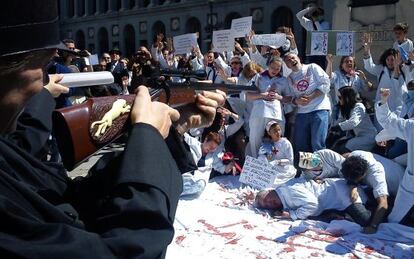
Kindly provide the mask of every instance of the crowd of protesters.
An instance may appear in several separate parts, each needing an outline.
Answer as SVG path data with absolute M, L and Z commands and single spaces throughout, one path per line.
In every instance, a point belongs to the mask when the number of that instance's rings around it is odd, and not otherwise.
M 121 95 L 134 93 L 137 86 L 144 84 L 150 87 L 158 68 L 186 71 L 204 70 L 207 76 L 203 83 L 220 84 L 231 84 L 248 86 L 252 89 L 229 95 L 224 106 L 218 108 L 216 118 L 210 127 L 183 132 L 184 138 L 193 154 L 194 164 L 199 167 L 212 166 L 211 177 L 226 174 L 239 174 L 247 155 L 272 164 L 277 172 L 278 183 L 274 190 L 259 193 L 256 203 L 259 207 L 289 211 L 286 215 L 293 219 L 317 215 L 327 209 L 347 210 L 354 220 L 364 226 L 367 233 L 374 233 L 381 222 L 388 221 L 412 224 L 414 196 L 413 131 L 414 101 L 413 42 L 407 38 L 408 26 L 405 22 L 394 25 L 395 42 L 378 57 L 371 56 L 372 36 L 366 32 L 361 40 L 364 47 L 363 68 L 356 68 L 356 56 L 311 56 L 305 61 L 300 58 L 292 28 L 280 27 L 276 32 L 286 34 L 286 42 L 281 46 L 257 46 L 252 43 L 253 31 L 243 39 L 236 39 L 233 51 L 218 53 L 210 49 L 203 54 L 198 46 L 194 46 L 191 52 L 183 55 L 175 55 L 172 39 L 159 33 L 150 46 L 141 46 L 132 57 L 123 57 L 119 49 L 100 54 L 99 63 L 93 67 L 85 63 L 83 57 L 90 55 L 87 51 L 77 50 L 78 54 L 56 53 L 56 57 L 48 68 L 50 73 L 68 73 L 94 71 L 110 71 L 116 81 L 112 84 L 73 91 L 59 97 L 61 107 L 78 103 L 91 96 Z M 329 30 L 329 24 L 323 20 L 323 9 L 315 7 L 308 7 L 297 14 L 300 23 L 308 31 Z M 67 47 L 76 51 L 73 40 L 63 40 Z M 184 82 L 183 77 L 162 78 L 174 82 Z M 361 186 L 368 188 L 368 198 L 361 194 Z M 377 80 L 369 82 L 366 72 L 375 76 Z M 336 58 L 340 59 L 338 68 L 332 67 Z M 321 201 L 322 197 L 337 201 L 332 203 Z M 342 178 L 346 179 L 328 181 L 324 178 Z M 344 186 L 349 186 L 349 190 L 343 192 Z M 363 202 L 369 209 L 359 205 Z M 308 197 L 299 202 L 300 197 Z

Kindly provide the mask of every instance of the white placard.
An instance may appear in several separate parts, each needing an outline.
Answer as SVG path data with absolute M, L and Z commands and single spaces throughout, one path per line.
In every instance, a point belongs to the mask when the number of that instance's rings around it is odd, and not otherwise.
M 250 17 L 244 17 L 236 19 L 233 19 L 231 25 L 231 29 L 233 32 L 233 37 L 235 38 L 244 37 L 250 33 L 252 26 L 252 16 L 248 16 Z
M 253 35 L 252 39 L 252 43 L 255 45 L 260 45 L 271 46 L 277 48 L 281 47 L 282 46 L 286 43 L 286 34 L 282 33 L 278 33 L 274 34 L 269 34 Z
M 348 56 L 353 54 L 354 50 L 354 33 L 352 32 L 338 32 L 336 36 L 336 55 L 339 56 Z
M 258 159 L 248 156 L 247 155 L 244 163 L 242 171 L 240 175 L 239 181 L 260 190 L 263 189 L 273 187 L 276 176 L 277 171 L 268 163 L 266 161 L 262 161 Z
M 192 48 L 197 46 L 197 33 L 188 33 L 190 34 L 186 34 L 178 36 L 173 37 L 173 42 L 175 53 L 176 54 L 182 54 L 191 53 L 192 49 Z
M 326 56 L 328 53 L 328 32 L 312 32 L 311 41 L 311 48 L 310 55 L 321 55 Z
M 234 43 L 235 41 L 231 30 L 221 30 L 219 31 L 213 31 L 213 39 L 212 37 L 213 51 L 216 52 L 233 51 L 234 49 Z
M 98 55 L 96 54 L 92 55 L 91 55 L 88 57 L 90 65 L 98 65 L 99 63 Z

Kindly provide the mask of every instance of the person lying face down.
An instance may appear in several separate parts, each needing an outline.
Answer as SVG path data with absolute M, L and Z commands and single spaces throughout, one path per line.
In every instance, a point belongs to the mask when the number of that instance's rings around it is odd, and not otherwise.
M 367 199 L 362 190 L 358 190 L 360 195 L 356 201 L 352 203 L 350 197 L 350 189 L 345 179 L 326 179 L 324 182 L 308 181 L 302 178 L 295 178 L 283 184 L 275 189 L 269 189 L 260 191 L 256 196 L 255 201 L 255 207 L 274 211 L 281 210 L 286 211 L 282 215 L 293 220 L 300 219 L 305 219 L 311 216 L 317 216 L 326 210 L 333 209 L 341 211 L 345 211 L 350 214 L 354 221 L 363 226 L 369 225 L 370 213 L 363 205 Z

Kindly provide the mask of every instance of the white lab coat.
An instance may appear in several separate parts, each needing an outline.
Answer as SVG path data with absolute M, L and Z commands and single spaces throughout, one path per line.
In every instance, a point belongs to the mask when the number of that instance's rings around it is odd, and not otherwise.
M 396 198 L 394 203 L 394 207 L 391 213 L 388 217 L 388 222 L 400 222 L 408 212 L 414 205 L 414 120 L 410 119 L 406 120 L 397 116 L 396 114 L 391 112 L 387 104 L 380 105 L 377 102 L 376 107 L 376 114 L 378 121 L 381 125 L 383 127 L 408 143 L 408 152 L 407 167 L 404 175 L 401 181 Z
M 356 103 L 354 108 L 351 111 L 349 120 L 344 118 L 341 113 L 336 124 L 338 124 L 343 131 L 348 131 L 352 130 L 355 135 L 356 136 L 348 140 L 345 146 L 348 150 L 371 150 L 375 145 L 375 137 L 377 133 L 377 130 L 374 126 L 369 116 L 366 112 L 365 106 L 361 103 Z
M 323 183 L 318 183 L 312 180 L 308 181 L 302 178 L 295 178 L 276 188 L 275 190 L 279 197 L 283 205 L 284 210 L 287 210 L 293 220 L 300 219 L 305 219 L 310 216 L 319 216 L 324 210 L 333 209 L 343 211 L 352 204 L 350 197 L 350 188 L 347 184 L 346 180 L 342 179 L 326 179 Z M 358 203 L 366 203 L 366 196 L 359 188 L 358 190 L 359 194 Z
M 309 170 L 305 170 L 302 172 L 302 176 L 307 179 L 314 179 L 337 178 L 343 178 L 341 171 L 340 173 L 342 163 L 345 159 L 343 156 L 336 152 L 329 149 L 324 149 L 313 152 L 319 155 L 321 159 L 322 163 L 322 170 L 318 171 Z

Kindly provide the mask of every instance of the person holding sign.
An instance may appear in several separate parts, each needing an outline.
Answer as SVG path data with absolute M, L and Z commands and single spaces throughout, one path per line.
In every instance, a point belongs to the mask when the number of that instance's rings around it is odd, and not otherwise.
M 259 150 L 259 156 L 258 158 L 271 164 L 277 171 L 276 178 L 285 182 L 292 178 L 296 175 L 296 170 L 293 165 L 294 159 L 293 152 L 293 148 L 291 144 L 288 139 L 282 137 L 282 130 L 278 122 L 274 120 L 267 122 L 266 127 L 265 136 L 262 144 Z
M 257 81 L 257 92 L 250 92 L 246 93 L 246 99 L 254 102 L 249 122 L 250 133 L 249 136 L 249 144 L 251 155 L 256 158 L 258 154 L 258 150 L 261 144 L 266 124 L 271 120 L 275 120 L 279 122 L 283 133 L 284 129 L 284 117 L 281 102 L 289 102 L 291 97 L 284 97 L 281 95 L 287 95 L 288 91 L 288 83 L 286 79 L 282 74 L 281 67 L 282 69 L 283 60 L 278 57 L 273 57 L 270 61 L 268 70 L 261 73 Z
M 316 151 L 325 148 L 325 142 L 328 130 L 329 118 L 329 113 L 331 106 L 328 95 L 330 90 L 330 82 L 329 77 L 321 67 L 316 64 L 302 64 L 298 56 L 293 53 L 288 53 L 283 57 L 287 67 L 293 71 L 288 77 L 289 89 L 294 97 L 291 102 L 298 107 L 295 123 L 296 127 L 294 131 L 294 145 L 297 151 Z
M 301 219 L 305 219 L 312 216 L 319 216 L 324 210 L 331 210 L 346 211 L 355 222 L 363 226 L 369 225 L 369 220 L 371 215 L 370 211 L 366 210 L 364 204 L 367 199 L 365 194 L 362 190 L 358 189 L 359 196 L 357 201 L 352 202 L 350 198 L 350 189 L 345 179 L 327 179 L 324 181 L 307 181 L 301 178 L 295 178 L 276 188 L 264 190 L 257 193 L 255 200 L 255 206 L 259 208 L 279 211 L 278 216 L 294 220 Z

